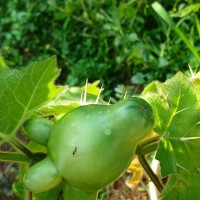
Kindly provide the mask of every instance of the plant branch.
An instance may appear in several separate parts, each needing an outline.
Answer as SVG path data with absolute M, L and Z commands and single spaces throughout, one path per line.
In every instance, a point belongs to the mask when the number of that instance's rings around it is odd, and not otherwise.
M 139 155 L 138 158 L 140 162 L 140 163 L 150 178 L 151 180 L 155 185 L 159 192 L 162 192 L 163 190 L 163 186 L 158 178 L 155 173 L 154 173 L 146 160 L 145 156 L 143 155 Z
M 17 162 L 21 162 L 28 163 L 29 161 L 29 159 L 24 155 L 19 153 L 13 152 L 0 152 L 0 160 L 7 161 Z
M 12 136 L 8 137 L 8 139 L 11 143 L 12 144 L 18 149 L 25 154 L 28 158 L 32 158 L 33 154 L 27 147 L 18 140 L 16 139 L 18 138 L 16 138 L 11 135 Z
M 32 193 L 28 190 L 26 190 L 25 193 L 25 200 L 32 200 Z
M 154 151 L 156 151 L 157 147 L 158 147 L 158 143 L 160 139 L 160 136 L 156 136 L 156 137 L 147 138 L 137 145 L 136 154 L 139 155 L 145 155 Z
M 144 140 L 140 143 L 138 145 L 136 151 L 137 156 L 138 154 L 138 158 L 140 162 L 140 163 L 150 178 L 151 180 L 155 185 L 159 192 L 162 192 L 163 188 L 163 186 L 160 181 L 156 174 L 153 171 L 149 165 L 145 157 L 146 154 L 156 151 L 157 147 L 158 149 L 158 145 L 160 138 L 160 136 L 158 136 L 154 137 L 148 138 Z

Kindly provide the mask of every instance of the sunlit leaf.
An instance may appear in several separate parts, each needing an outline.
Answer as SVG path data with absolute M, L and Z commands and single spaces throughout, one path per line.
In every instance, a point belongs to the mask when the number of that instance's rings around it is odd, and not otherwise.
M 6 64 L 2 55 L 1 56 L 1 51 L 0 53 L 0 68 L 5 68 L 6 66 Z
M 155 116 L 155 131 L 160 134 L 161 138 L 156 157 L 160 162 L 161 166 L 161 172 L 162 176 L 170 176 L 170 178 L 166 188 L 163 194 L 164 195 L 163 199 L 182 199 L 187 196 L 187 199 L 195 199 L 195 188 L 200 187 L 197 186 L 200 175 L 199 171 L 200 165 L 200 161 L 199 157 L 200 151 L 200 114 L 200 92 L 196 86 L 180 72 L 175 76 L 162 84 L 157 82 L 153 83 L 144 90 L 143 94 L 145 99 L 147 99 L 153 108 Z
M 0 134 L 14 134 L 27 118 L 37 109 L 42 105 L 52 99 L 61 90 L 55 87 L 54 82 L 59 73 L 58 69 L 56 67 L 56 57 L 51 58 L 40 62 L 35 62 L 30 65 L 22 70 L 12 70 L 8 68 L 0 68 L 0 130 Z
M 89 104 L 100 104 L 105 103 L 105 102 L 101 100 L 100 95 L 102 89 L 98 87 L 99 82 L 97 81 L 91 84 L 86 84 L 85 86 L 81 87 L 71 87 L 67 86 L 67 85 L 62 87 L 62 91 L 56 97 L 56 98 L 51 101 L 47 104 L 42 107 L 38 111 L 38 115 L 48 116 L 51 115 L 56 115 L 65 114 L 70 111 L 82 105 Z

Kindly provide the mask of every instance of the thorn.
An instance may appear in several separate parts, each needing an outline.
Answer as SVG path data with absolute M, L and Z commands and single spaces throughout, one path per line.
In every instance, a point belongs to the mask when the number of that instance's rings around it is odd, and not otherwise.
M 195 75 L 189 63 L 188 65 L 189 68 L 192 78 L 196 77 L 195 76 Z
M 97 104 L 100 98 L 100 95 L 103 89 L 103 85 L 101 85 L 101 87 L 96 99 L 95 104 Z
M 88 80 L 87 78 L 85 86 L 84 97 L 83 104 L 86 105 L 87 101 L 87 88 L 88 84 Z
M 181 137 L 180 140 L 182 141 L 195 140 L 200 139 L 200 137 Z
M 111 97 L 110 97 L 108 102 L 107 105 L 110 105 Z
M 81 95 L 80 103 L 82 106 L 83 102 L 83 92 L 82 90 Z

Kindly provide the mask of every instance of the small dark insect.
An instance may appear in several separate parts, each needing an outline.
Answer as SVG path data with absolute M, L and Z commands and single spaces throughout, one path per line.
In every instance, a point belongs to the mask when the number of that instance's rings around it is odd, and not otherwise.
M 75 147 L 73 153 L 72 151 L 73 157 L 75 155 L 77 151 L 77 147 Z

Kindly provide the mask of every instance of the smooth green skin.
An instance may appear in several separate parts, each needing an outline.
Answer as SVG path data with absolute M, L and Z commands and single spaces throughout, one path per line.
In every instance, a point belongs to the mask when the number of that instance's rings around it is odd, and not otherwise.
M 42 145 L 47 146 L 50 135 L 51 130 L 53 125 L 53 122 L 47 119 L 43 118 L 33 118 L 28 120 L 27 120 L 24 124 L 22 129 L 24 133 L 28 138 L 37 143 Z
M 67 187 L 64 188 L 64 199 L 76 200 L 76 195 L 80 195 L 83 200 L 95 199 L 97 191 L 114 181 L 118 178 L 126 171 L 132 160 L 135 152 L 136 146 L 149 132 L 152 128 L 154 119 L 153 118 L 152 110 L 148 103 L 142 99 L 135 97 L 127 99 L 123 100 L 113 105 L 89 105 L 80 107 L 71 111 L 58 121 L 53 127 L 48 144 L 48 155 L 46 159 L 48 161 L 41 161 L 29 169 L 25 176 L 24 181 L 25 186 L 30 190 L 36 192 L 41 190 L 42 184 L 45 186 L 44 191 L 52 188 L 52 182 L 56 181 L 47 177 L 62 177 L 63 181 L 67 183 Z M 55 171 L 57 171 L 57 176 L 54 175 Z M 51 165 L 50 171 L 48 165 Z M 56 170 L 52 170 L 53 166 Z
M 96 200 L 98 195 L 98 194 L 97 190 L 96 192 L 91 192 L 80 190 L 82 189 L 74 188 L 70 187 L 67 183 L 65 183 L 63 188 L 63 193 L 64 199 L 69 200 Z
M 47 191 L 58 185 L 62 182 L 62 177 L 59 175 L 57 170 L 54 164 L 49 156 L 46 157 L 46 158 L 32 166 L 28 170 L 25 174 L 23 178 L 23 182 L 26 188 L 30 190 L 31 192 L 40 193 L 46 191 Z
M 62 195 L 62 192 L 63 186 L 64 185 L 60 184 L 59 185 L 50 190 L 46 192 L 38 193 L 33 193 L 32 198 L 32 200 L 56 200 L 61 199 Z

